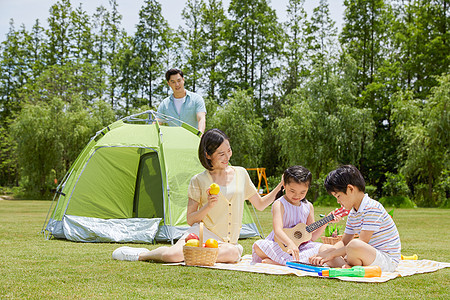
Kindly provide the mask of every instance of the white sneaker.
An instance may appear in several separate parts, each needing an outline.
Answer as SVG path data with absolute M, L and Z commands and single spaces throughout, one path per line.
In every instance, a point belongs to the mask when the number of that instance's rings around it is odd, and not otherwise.
M 115 250 L 112 254 L 112 258 L 116 260 L 133 261 L 138 261 L 139 257 L 140 254 L 144 252 L 148 252 L 149 250 L 145 248 L 136 248 L 125 246 L 124 246 Z

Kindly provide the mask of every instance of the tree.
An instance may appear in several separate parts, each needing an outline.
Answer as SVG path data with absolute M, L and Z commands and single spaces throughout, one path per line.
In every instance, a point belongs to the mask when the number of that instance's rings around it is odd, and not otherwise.
M 202 37 L 201 9 L 204 4 L 202 0 L 188 0 L 185 7 L 182 12 L 182 16 L 186 24 L 186 28 L 182 28 L 180 34 L 184 46 L 186 58 L 186 63 L 183 69 L 189 76 L 189 80 L 186 84 L 188 89 L 196 92 L 198 88 L 198 81 L 202 79 L 203 63 L 201 59 L 201 53 L 204 47 L 204 41 Z
M 162 79 L 165 72 L 162 61 L 165 54 L 168 50 L 168 38 L 170 33 L 170 29 L 168 24 L 161 13 L 161 5 L 155 0 L 146 0 L 144 5 L 139 12 L 139 22 L 137 26 L 137 30 L 134 43 L 136 54 L 140 60 L 140 72 L 137 78 L 142 98 L 147 98 L 147 103 L 151 108 L 154 105 L 153 100 L 157 94 L 162 96 L 164 80 Z M 138 107 L 145 103 L 137 103 L 134 107 Z
M 354 65 L 350 62 L 344 66 L 346 70 L 338 70 L 330 75 L 330 81 L 326 84 L 313 71 L 311 80 L 306 83 L 304 87 L 296 89 L 288 96 L 290 104 L 283 106 L 285 117 L 275 120 L 276 142 L 279 146 L 279 153 L 282 170 L 292 165 L 303 165 L 310 169 L 315 179 L 321 178 L 339 164 L 346 164 L 350 163 L 358 166 L 361 157 L 366 148 L 370 148 L 373 137 L 373 123 L 370 109 L 357 108 L 353 104 L 355 97 L 354 93 L 355 89 L 351 79 L 354 74 Z M 321 72 L 320 67 L 317 72 Z
M 44 71 L 35 82 L 27 83 L 20 92 L 21 99 L 25 104 L 17 118 L 11 126 L 12 137 L 17 145 L 17 155 L 21 185 L 33 194 L 39 194 L 44 197 L 52 185 L 53 179 L 62 177 L 68 169 L 90 137 L 97 131 L 113 121 L 114 115 L 108 104 L 98 98 L 94 100 L 90 91 L 97 89 L 95 79 L 97 75 L 95 65 L 88 69 L 86 64 L 73 65 L 69 62 L 62 66 L 55 65 Z
M 126 35 L 124 35 L 121 40 L 120 52 L 118 54 L 118 83 L 120 86 L 120 92 L 121 104 L 118 108 L 118 115 L 128 115 L 130 111 L 138 101 L 137 100 L 137 95 L 139 88 L 138 79 L 140 60 L 135 54 L 134 39 Z
M 383 0 L 360 0 L 356 1 L 344 1 L 346 6 L 345 17 L 346 23 L 340 36 L 340 40 L 346 54 L 351 56 L 355 61 L 358 68 L 354 80 L 357 84 L 358 89 L 357 93 L 358 97 L 355 104 L 359 107 L 371 109 L 376 128 L 374 146 L 371 151 L 364 150 L 360 163 L 362 174 L 367 174 L 366 179 L 379 187 L 377 193 L 381 192 L 386 172 L 396 172 L 398 165 L 396 160 L 398 143 L 393 132 L 392 123 L 390 119 L 391 114 L 390 95 L 398 90 L 396 75 L 395 52 L 392 52 L 391 41 L 394 17 L 392 13 L 390 5 Z
M 400 158 L 403 163 L 401 170 L 409 183 L 413 185 L 414 200 L 418 205 L 433 206 L 439 206 L 444 201 L 449 191 L 444 191 L 444 196 L 437 193 L 439 183 L 446 180 L 444 176 L 448 176 L 450 165 L 449 155 L 450 143 L 450 116 L 448 111 L 450 95 L 450 76 L 449 74 L 436 78 L 439 84 L 431 90 L 430 96 L 424 100 L 414 99 L 413 91 L 402 92 L 398 93 L 394 106 L 394 120 L 397 124 L 396 128 L 396 132 L 401 139 L 403 152 L 405 156 Z
M 305 57 L 311 65 L 310 68 L 320 72 L 316 73 L 325 84 L 328 82 L 331 70 L 330 69 L 337 56 L 337 50 L 336 46 L 337 42 L 337 29 L 335 26 L 335 22 L 331 19 L 327 0 L 321 0 L 318 7 L 314 8 L 311 20 L 306 22 L 305 27 L 305 47 L 306 53 Z
M 301 77 L 305 76 L 308 72 L 304 55 L 305 51 L 305 26 L 307 15 L 304 6 L 305 0 L 290 0 L 287 7 L 287 20 L 284 25 L 285 31 L 285 48 L 283 53 L 285 62 L 285 66 L 283 66 L 285 77 L 282 86 L 284 96 L 289 94 L 289 93 L 300 85 Z
M 269 99 L 269 91 L 272 87 L 272 77 L 275 73 L 278 58 L 281 51 L 281 27 L 277 21 L 276 13 L 268 4 L 266 0 L 251 1 L 247 0 L 232 0 L 229 7 L 230 20 L 226 21 L 224 28 L 226 44 L 223 52 L 224 72 L 226 76 L 225 88 L 225 92 L 238 88 L 252 91 L 256 108 L 262 116 L 263 100 Z M 225 99 L 226 95 L 222 94 Z
M 395 39 L 396 47 L 400 52 L 399 59 L 401 63 L 400 66 L 402 71 L 403 87 L 414 91 L 416 97 L 424 99 L 428 94 L 433 86 L 437 84 L 435 75 L 440 75 L 449 72 L 448 67 L 450 63 L 450 58 L 448 54 L 450 51 L 449 38 L 450 34 L 448 29 L 450 24 L 449 12 L 449 1 L 445 0 L 434 0 L 430 1 L 418 0 L 401 1 L 395 5 L 395 13 L 398 17 Z
M 27 54 L 28 65 L 30 69 L 29 80 L 34 80 L 39 77 L 39 76 L 45 68 L 44 59 L 44 46 L 47 42 L 44 35 L 45 31 L 43 27 L 40 24 L 38 18 L 33 26 L 30 34 L 26 36 L 26 40 Z
M 93 51 L 95 62 L 104 71 L 107 76 L 106 82 L 107 84 L 107 93 L 106 98 L 109 98 L 110 105 L 113 109 L 117 109 L 119 105 L 120 91 L 119 81 L 120 57 L 119 53 L 123 53 L 120 48 L 121 44 L 121 39 L 127 34 L 120 27 L 122 17 L 118 10 L 118 5 L 116 0 L 108 0 L 111 7 L 111 13 L 105 7 L 101 6 L 97 8 L 96 12 L 93 17 L 93 23 L 95 30 L 93 36 L 95 52 Z M 125 47 L 129 47 L 131 45 L 125 45 Z M 99 80 L 106 80 L 102 78 L 99 78 Z
M 110 17 L 107 24 L 107 28 L 109 35 L 108 42 L 109 50 L 107 54 L 108 63 L 109 67 L 109 81 L 108 79 L 109 87 L 108 89 L 109 93 L 109 97 L 112 108 L 113 108 L 117 105 L 118 97 L 116 94 L 118 89 L 119 71 L 120 68 L 119 63 L 119 59 L 120 46 L 121 38 L 126 35 L 125 31 L 120 29 L 120 25 L 122 17 L 118 11 L 118 5 L 116 0 L 109 0 L 112 10 Z
M 224 43 L 222 34 L 224 23 L 226 18 L 221 0 L 207 0 L 209 1 L 202 6 L 201 18 L 202 28 L 201 35 L 204 42 L 204 47 L 200 53 L 201 59 L 204 63 L 204 71 L 205 75 L 202 79 L 203 83 L 201 86 L 206 92 L 208 98 L 213 99 L 219 104 L 223 103 L 225 99 L 220 98 L 218 94 L 220 86 L 219 83 L 223 78 L 220 68 L 222 63 L 221 58 L 221 54 Z
M 21 108 L 21 104 L 18 95 L 18 91 L 26 82 L 29 75 L 30 71 L 26 63 L 27 55 L 25 42 L 27 38 L 28 34 L 23 26 L 20 31 L 15 30 L 13 20 L 10 21 L 10 29 L 7 35 L 7 39 L 1 45 L 0 78 L 0 124 L 4 126 L 8 123 L 8 120 L 12 119 Z
M 54 178 L 61 178 L 92 135 L 107 124 L 102 122 L 112 119 L 112 112 L 103 101 L 98 102 L 98 107 L 94 106 L 89 109 L 83 108 L 83 102 L 74 94 L 73 101 L 68 103 L 56 97 L 47 102 L 42 102 L 38 105 L 32 104 L 26 104 L 17 119 L 11 127 L 14 138 L 18 146 L 18 159 L 21 177 L 21 185 L 32 195 L 46 196 L 52 187 Z
M 0 186 L 16 186 L 18 183 L 17 156 L 17 146 L 15 142 L 11 137 L 9 128 L 10 126 L 10 121 L 5 124 L 0 124 Z
M 38 105 L 42 102 L 47 102 L 56 97 L 67 103 L 72 102 L 72 97 L 75 93 L 83 102 L 92 103 L 96 99 L 100 99 L 99 95 L 104 91 L 104 83 L 94 79 L 101 77 L 102 71 L 96 66 L 88 64 L 78 64 L 69 62 L 62 66 L 55 65 L 47 68 L 35 81 L 29 83 L 19 91 L 21 101 L 25 103 L 32 103 Z
M 70 22 L 68 29 L 67 35 L 70 42 L 70 59 L 75 60 L 80 63 L 91 62 L 93 58 L 93 42 L 91 30 L 92 25 L 89 17 L 82 7 L 82 2 L 78 7 L 70 12 L 69 22 Z
M 216 110 L 214 115 L 210 116 L 208 122 L 208 129 L 213 128 L 219 128 L 225 132 L 230 138 L 230 143 L 233 150 L 233 156 L 231 159 L 231 164 L 246 167 L 251 167 L 260 166 L 262 141 L 261 137 L 263 133 L 261 126 L 261 121 L 253 105 L 252 97 L 248 95 L 245 91 L 237 91 L 229 98 L 229 102 L 220 109 Z
M 69 0 L 60 0 L 51 6 L 48 21 L 49 28 L 46 32 L 48 43 L 45 50 L 45 63 L 50 66 L 55 64 L 64 65 L 70 58 L 70 45 L 71 43 L 68 32 L 70 27 L 70 17 L 72 10 L 71 4 Z
M 23 24 L 19 30 L 15 30 L 13 20 L 10 21 L 10 28 L 6 40 L 1 43 L 0 48 L 0 161 L 0 186 L 5 185 L 16 185 L 18 179 L 16 143 L 11 137 L 10 130 L 10 125 L 22 108 L 23 104 L 18 92 L 27 82 L 35 79 L 42 71 L 44 65 L 42 61 L 42 43 L 44 42 L 41 38 L 42 29 L 37 20 L 33 28 L 32 33 L 27 32 Z

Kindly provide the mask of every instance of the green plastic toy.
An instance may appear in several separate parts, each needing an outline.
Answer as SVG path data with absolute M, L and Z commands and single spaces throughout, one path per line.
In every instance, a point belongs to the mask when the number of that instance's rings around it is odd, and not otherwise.
M 318 275 L 326 277 L 342 277 L 340 276 L 347 277 L 380 277 L 382 272 L 381 273 L 381 268 L 378 266 L 369 266 L 365 267 L 361 266 L 354 266 L 354 267 L 347 269 L 335 268 L 331 268 L 328 270 L 323 270 L 320 272 L 318 272 Z

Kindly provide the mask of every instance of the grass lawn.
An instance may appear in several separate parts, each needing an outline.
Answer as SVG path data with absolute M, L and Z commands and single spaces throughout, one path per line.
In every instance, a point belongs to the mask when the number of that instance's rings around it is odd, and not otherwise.
M 346 282 L 329 279 L 280 275 L 271 275 L 210 269 L 197 267 L 167 266 L 157 263 L 116 261 L 111 259 L 112 251 L 121 245 L 104 243 L 77 243 L 64 240 L 46 240 L 39 234 L 48 210 L 50 201 L 0 201 L 0 299 L 188 299 L 252 299 L 291 298 L 297 299 L 312 298 L 334 298 L 381 299 L 388 298 L 409 299 L 450 298 L 450 268 L 431 273 L 395 279 L 382 284 L 370 284 Z M 449 209 L 395 209 L 394 219 L 398 227 L 402 242 L 402 254 L 407 255 L 417 254 L 420 259 L 428 259 L 450 263 L 450 224 Z M 270 208 L 258 213 L 266 235 L 270 232 L 271 224 Z M 254 239 L 240 240 L 244 248 L 244 254 L 250 254 Z M 333 208 L 317 207 L 315 212 L 317 220 L 320 213 L 328 213 Z M 159 245 L 143 245 L 151 249 Z

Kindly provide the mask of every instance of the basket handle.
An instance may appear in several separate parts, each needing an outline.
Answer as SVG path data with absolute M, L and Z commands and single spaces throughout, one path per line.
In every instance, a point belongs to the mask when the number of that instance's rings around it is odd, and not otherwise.
M 202 247 L 203 245 L 203 226 L 204 226 L 203 222 L 200 222 L 199 225 L 199 238 L 200 244 L 199 242 L 199 247 Z

